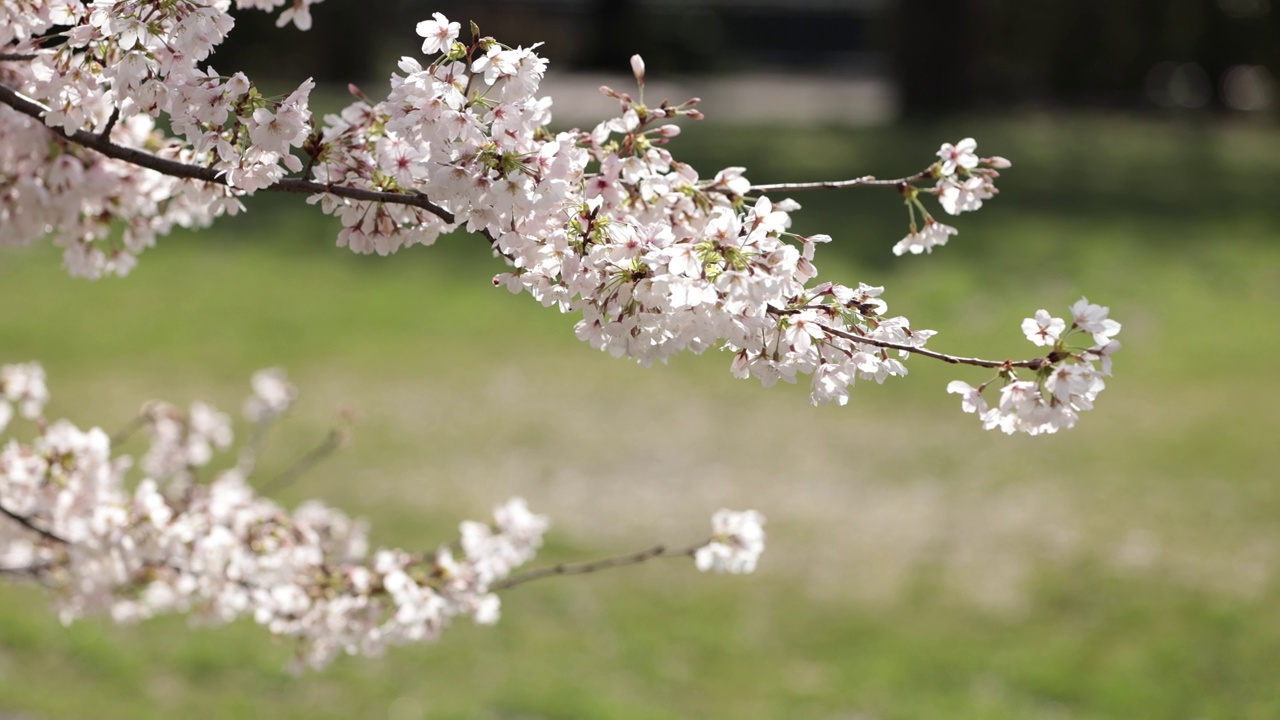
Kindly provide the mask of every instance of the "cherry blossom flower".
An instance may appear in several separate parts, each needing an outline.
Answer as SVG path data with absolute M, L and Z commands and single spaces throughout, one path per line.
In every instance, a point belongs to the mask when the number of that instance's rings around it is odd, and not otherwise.
M 458 37 L 460 32 L 460 22 L 450 22 L 442 13 L 433 13 L 433 19 L 421 22 L 416 27 L 416 33 L 425 39 L 421 49 L 422 53 L 429 55 L 447 51 Z
M 1089 303 L 1087 298 L 1082 298 L 1071 306 L 1071 311 L 1075 327 L 1092 334 L 1094 342 L 1100 346 L 1107 345 L 1121 329 L 1121 324 L 1114 320 L 1108 318 L 1109 308 Z
M 721 509 L 712 517 L 713 539 L 695 552 L 695 563 L 698 569 L 704 572 L 711 571 L 722 573 L 744 574 L 754 572 L 760 554 L 764 551 L 765 535 L 763 529 L 764 517 L 756 510 L 736 511 Z
M 262 152 L 284 156 L 289 154 L 291 146 L 295 147 L 300 146 L 308 132 L 307 122 L 311 116 L 306 107 L 306 101 L 310 91 L 316 86 L 313 80 L 308 79 L 296 90 L 274 111 L 263 108 L 259 108 L 253 112 L 249 128 L 250 137 L 254 145 Z
M 981 208 L 984 200 L 990 199 L 996 192 L 994 186 L 986 176 L 976 176 L 959 181 L 952 177 L 944 177 L 939 179 L 935 191 L 938 196 L 939 203 L 948 214 L 955 215 L 965 212 L 972 212 Z
M 976 141 L 972 138 L 966 138 L 953 145 L 949 143 L 943 143 L 937 154 L 941 161 L 940 170 L 941 175 L 946 176 L 954 175 L 958 169 L 972 169 L 978 166 L 979 159 L 975 152 L 976 148 Z
M 1103 376 L 1110 376 L 1112 373 L 1112 360 L 1111 355 L 1120 349 L 1121 343 L 1115 340 L 1113 340 L 1100 347 L 1096 347 L 1086 351 L 1081 356 L 1086 362 L 1099 362 L 1099 373 Z
M 1060 318 L 1050 316 L 1047 310 L 1042 309 L 1037 311 L 1034 317 L 1025 319 L 1022 324 L 1022 329 L 1028 340 L 1039 346 L 1053 346 L 1060 338 L 1066 327 L 1065 321 Z
M 931 253 L 933 247 L 945 245 L 950 237 L 958 233 L 956 228 L 938 222 L 927 216 L 924 229 L 918 232 L 914 229 L 893 247 L 894 254 L 900 256 L 906 253 L 917 254 L 924 252 Z
M 0 432 L 3 432 L 13 416 L 15 403 L 21 416 L 28 419 L 38 418 L 49 399 L 44 372 L 41 366 L 35 363 L 27 363 L 0 366 Z
M 296 400 L 298 392 L 296 386 L 289 382 L 283 370 L 278 367 L 256 371 L 250 380 L 253 394 L 244 401 L 243 415 L 250 420 L 258 423 L 280 416 L 291 407 Z
M 947 392 L 962 395 L 962 410 L 967 413 L 976 413 L 983 416 L 987 410 L 987 406 L 979 388 L 975 388 L 962 381 L 957 380 L 949 383 L 947 387 Z
M 311 28 L 312 20 L 309 7 L 321 0 L 290 0 L 291 5 L 280 14 L 275 23 L 278 28 L 292 22 L 299 31 L 306 31 Z

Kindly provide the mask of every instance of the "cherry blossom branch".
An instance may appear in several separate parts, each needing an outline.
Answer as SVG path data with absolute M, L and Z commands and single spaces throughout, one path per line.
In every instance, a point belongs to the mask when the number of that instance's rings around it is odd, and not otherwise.
M 878 179 L 871 175 L 864 176 L 847 180 L 791 183 L 759 184 L 750 186 L 750 192 L 797 191 L 817 189 L 843 189 L 847 188 L 879 186 L 896 187 L 934 178 L 934 168 L 931 166 L 915 174 L 897 179 Z
M 41 563 L 41 564 L 19 567 L 0 567 L 0 576 L 7 576 L 30 577 L 37 578 L 43 573 L 56 567 L 56 565 L 49 563 Z
M 876 346 L 881 348 L 899 350 L 928 357 L 952 364 L 959 364 L 990 368 L 1004 368 L 1021 367 L 1037 370 L 1054 362 L 1052 356 L 1018 361 L 1006 360 L 1000 361 L 950 355 L 919 347 L 900 344 L 875 339 L 851 333 L 817 323 L 816 326 L 828 334 L 854 342 Z
M 217 170 L 159 157 L 142 151 L 114 144 L 105 137 L 82 130 L 69 133 L 59 127 L 47 127 L 50 131 L 74 143 L 96 151 L 105 156 L 174 177 L 196 180 L 221 185 L 227 185 L 226 178 Z M 434 203 L 423 193 L 410 194 L 376 191 L 316 182 L 299 178 L 285 178 L 267 187 L 263 191 L 308 194 L 329 194 L 353 200 L 412 206 L 424 210 L 451 224 L 456 221 L 454 214 Z M 0 84 L 0 102 L 43 123 L 43 115 L 50 109 L 27 98 L 4 84 Z
M 24 54 L 0 53 L 0 61 L 28 61 L 33 60 L 38 56 L 34 54 Z
M 905 201 L 910 231 L 893 248 L 894 255 L 931 253 L 959 231 L 937 220 L 923 201 L 934 200 L 949 216 L 975 211 L 999 192 L 995 184 L 1008 159 L 979 156 L 974 138 L 941 144 L 933 161 L 914 174 L 886 180 L 869 175 L 843 180 L 752 185 L 741 166 L 725 168 L 706 181 L 662 147 L 681 131 L 668 118 L 701 118 L 692 101 L 650 108 L 606 87 L 605 94 L 619 100 L 621 113 L 588 131 L 550 133 L 547 99 L 535 97 L 548 63 L 530 49 L 507 47 L 474 31 L 471 43 L 458 41 L 462 26 L 437 13 L 416 27 L 427 63 L 405 55 L 385 100 L 376 103 L 353 88 L 357 102 L 317 127 L 307 100 L 315 82 L 309 79 L 282 101 L 267 100 L 242 72 L 225 78 L 198 64 L 222 39 L 221 32 L 198 36 L 185 32 L 180 9 L 146 5 L 116 10 L 150 28 L 143 48 L 128 23 L 103 31 L 82 7 L 65 11 L 87 29 L 66 34 L 58 53 L 104 68 L 101 73 L 81 73 L 74 67 L 6 67 L 0 100 L 30 117 L 0 115 L 3 134 L 14 138 L 15 176 L 32 171 L 40 191 L 0 196 L 22 242 L 57 230 L 69 272 L 87 277 L 128 273 L 138 253 L 173 226 L 200 227 L 241 208 L 236 196 L 260 189 L 304 193 L 343 224 L 337 243 L 358 253 L 390 254 L 407 245 L 430 245 L 447 228 L 414 206 L 483 236 L 512 268 L 492 281 L 564 312 L 583 311 L 574 333 L 594 347 L 646 363 L 687 350 L 723 342 L 738 349 L 729 371 L 770 385 L 782 376 L 812 375 L 812 401 L 845 404 L 854 379 L 905 376 L 903 361 L 911 352 L 952 364 L 996 369 L 1003 383 L 1000 412 L 986 412 L 979 389 L 952 383 L 967 413 L 982 407 L 984 426 L 1036 434 L 1070 426 L 1104 386 L 1119 325 L 1084 297 L 1072 307 L 1075 326 L 1092 334 L 1097 347 L 1073 354 L 1059 339 L 1065 323 L 1042 310 L 1022 324 L 1029 341 L 1046 348 L 1044 357 L 1019 361 L 960 357 L 923 348 L 932 331 L 912 330 L 906 317 L 882 317 L 881 287 L 827 283 L 802 291 L 818 275 L 813 248 L 832 237 L 788 233 L 796 202 L 771 202 L 768 192 L 891 186 Z M 183 457 L 202 456 L 229 436 L 205 407 L 193 408 L 202 430 L 171 417 L 169 434 L 193 438 L 189 449 L 167 437 L 145 460 L 165 472 L 184 472 Z M 160 148 L 101 130 L 120 103 L 132 99 L 189 137 L 164 139 Z M 120 192 L 62 179 L 97 167 L 88 153 L 68 156 L 59 136 L 125 164 L 196 182 L 155 182 L 152 173 L 125 173 Z M 806 307 L 794 299 L 807 292 L 839 299 L 839 306 Z M 142 76 L 171 86 L 165 95 L 140 88 Z M 304 3 L 281 15 L 309 25 Z M 644 64 L 638 56 L 631 60 L 637 84 L 644 88 Z M 1014 367 L 1035 369 L 1036 382 L 1016 378 Z M 159 133 L 142 116 L 133 133 Z M 78 216 L 60 211 L 63 203 L 82 208 Z M 130 228 L 117 240 L 115 222 Z
M 0 513 L 14 521 L 25 528 L 50 541 L 63 545 L 69 545 L 69 541 L 57 534 L 33 523 L 30 518 L 15 513 L 0 505 Z
M 113 109 L 108 121 L 102 131 L 98 133 L 99 137 L 105 141 L 109 139 L 111 131 L 114 129 L 120 117 L 118 106 L 117 108 Z
M 920 355 L 952 364 L 958 364 L 989 368 L 1013 368 L 1018 367 L 1037 370 L 1062 359 L 1052 356 L 1017 361 L 1007 360 L 1000 361 L 951 355 L 927 349 L 923 347 L 900 344 L 868 337 L 831 327 L 818 321 L 812 324 L 827 334 L 857 343 L 875 346 L 884 349 L 896 350 Z M 795 315 L 802 311 L 794 310 L 780 310 L 769 308 L 771 314 L 779 316 Z
M 533 581 L 550 577 L 570 575 L 588 574 L 604 570 L 643 563 L 658 558 L 693 557 L 700 548 L 705 547 L 706 543 L 699 545 L 673 549 L 660 544 L 638 552 L 582 563 L 564 563 L 517 573 L 491 585 L 489 589 L 493 591 L 509 589 Z

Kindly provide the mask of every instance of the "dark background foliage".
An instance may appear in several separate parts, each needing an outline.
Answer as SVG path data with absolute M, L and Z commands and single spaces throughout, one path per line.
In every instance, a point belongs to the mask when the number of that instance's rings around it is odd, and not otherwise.
M 652 71 L 688 73 L 789 72 L 887 77 L 895 84 L 904 116 L 920 116 L 1015 106 L 1112 108 L 1155 111 L 1163 107 L 1221 110 L 1231 108 L 1230 73 L 1241 66 L 1261 66 L 1273 78 L 1280 74 L 1280 12 L 1267 0 L 782 0 L 745 2 L 645 0 L 381 0 L 375 13 L 367 3 L 330 0 L 314 7 L 315 27 L 309 33 L 275 31 L 271 18 L 260 13 L 240 13 L 237 30 L 219 55 L 226 66 L 272 68 L 284 78 L 313 73 L 320 82 L 380 81 L 419 21 L 441 11 L 452 20 L 477 22 L 483 33 L 513 44 L 547 43 L 542 51 L 558 70 L 624 72 L 631 53 L 642 53 Z

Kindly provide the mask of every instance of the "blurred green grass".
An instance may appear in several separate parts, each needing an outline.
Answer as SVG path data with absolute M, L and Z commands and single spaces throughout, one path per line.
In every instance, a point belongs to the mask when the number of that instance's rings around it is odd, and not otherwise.
M 148 398 L 207 399 L 234 411 L 255 368 L 282 365 L 301 386 L 304 398 L 263 464 L 266 478 L 323 436 L 340 406 L 355 406 L 362 418 L 355 445 L 280 495 L 287 504 L 314 495 L 372 521 L 374 542 L 427 549 L 454 536 L 456 523 L 515 493 L 554 517 L 546 563 L 699 538 L 717 507 L 759 507 L 770 519 L 770 548 L 756 577 L 701 577 L 681 561 L 528 586 L 507 594 L 498 628 L 453 627 L 439 645 L 396 649 L 380 660 L 347 659 L 296 680 L 284 671 L 291 649 L 250 624 L 192 629 L 179 617 L 119 629 L 96 619 L 61 628 L 38 587 L 0 587 L 0 709 L 45 718 L 291 717 L 572 718 L 1270 718 L 1280 716 L 1274 658 L 1280 639 L 1275 423 L 1280 282 L 1280 135 L 1268 128 L 1078 116 L 950 121 L 944 126 L 845 130 L 691 127 L 672 149 L 705 173 L 740 163 L 760 182 L 904 174 L 927 162 L 938 143 L 968 135 L 1015 162 L 990 207 L 955 221 L 962 234 L 932 256 L 895 260 L 887 250 L 904 232 L 905 216 L 891 192 L 803 194 L 798 230 L 834 235 L 817 260 L 826 278 L 884 284 L 891 310 L 942 332 L 933 346 L 962 354 L 1027 355 L 1017 323 L 1041 306 L 1057 313 L 1084 293 L 1125 323 L 1115 378 L 1075 431 L 1047 438 L 1004 438 L 985 433 L 942 391 L 947 380 L 981 375 L 914 359 L 907 380 L 857 388 L 849 408 L 809 408 L 803 388 L 764 389 L 728 378 L 726 357 L 713 354 L 647 370 L 594 352 L 572 338 L 572 320 L 489 286 L 500 266 L 475 238 L 455 237 L 390 258 L 358 257 L 333 247 L 334 225 L 293 198 L 256 198 L 251 213 L 160 241 L 127 281 L 78 282 L 64 277 L 52 248 L 0 249 L 0 361 L 43 361 L 55 399 L 47 414 L 114 428 Z

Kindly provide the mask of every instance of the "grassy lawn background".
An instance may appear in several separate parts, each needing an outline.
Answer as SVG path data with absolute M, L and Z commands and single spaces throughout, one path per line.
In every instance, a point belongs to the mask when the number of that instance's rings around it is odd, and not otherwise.
M 491 718 L 1270 718 L 1280 716 L 1275 657 L 1280 646 L 1280 493 L 1274 480 L 1280 271 L 1280 136 L 1270 129 L 1078 117 L 959 122 L 933 127 L 792 132 L 766 128 L 692 127 L 672 149 L 705 172 L 741 163 L 758 182 L 904 174 L 924 165 L 939 142 L 974 134 L 981 150 L 1013 158 L 1002 195 L 981 212 L 956 219 L 962 234 L 930 257 L 895 259 L 888 250 L 906 229 L 897 197 L 875 190 L 800 196 L 799 232 L 827 231 L 837 239 L 817 257 L 825 278 L 884 284 L 890 308 L 941 332 L 933 348 L 996 357 L 1029 355 L 1017 324 L 1042 306 L 1059 315 L 1084 293 L 1125 324 L 1115 378 L 1075 431 L 1041 439 L 986 434 L 943 390 L 948 379 L 983 380 L 981 372 L 913 359 L 909 379 L 856 388 L 849 408 L 810 408 L 804 387 L 764 388 L 728 377 L 728 356 L 712 353 L 648 370 L 595 352 L 572 337 L 572 320 L 488 284 L 500 267 L 474 238 L 455 237 L 390 258 L 357 257 L 333 246 L 334 225 L 295 198 L 270 198 L 209 231 L 164 238 L 125 282 L 66 279 L 51 247 L 0 250 L 0 362 L 41 360 L 55 398 L 47 414 L 114 429 L 149 398 L 210 400 L 234 412 L 256 367 L 285 366 L 304 396 L 263 465 L 266 479 L 323 437 L 339 408 L 354 407 L 361 419 L 354 445 L 279 496 L 287 505 L 314 496 L 372 521 L 374 543 L 429 549 L 456 536 L 456 523 L 518 493 L 555 523 L 540 562 L 583 559 L 702 537 L 714 509 L 756 507 L 768 516 L 769 548 L 755 577 L 702 577 L 683 560 L 526 586 L 507 594 L 498 627 L 455 626 L 438 645 L 396 649 L 380 660 L 350 659 L 296 679 L 284 670 L 291 650 L 251 624 L 191 629 L 182 617 L 119 628 L 97 619 L 62 628 L 37 587 L 0 586 L 0 709 L 46 718 L 292 717 Z

